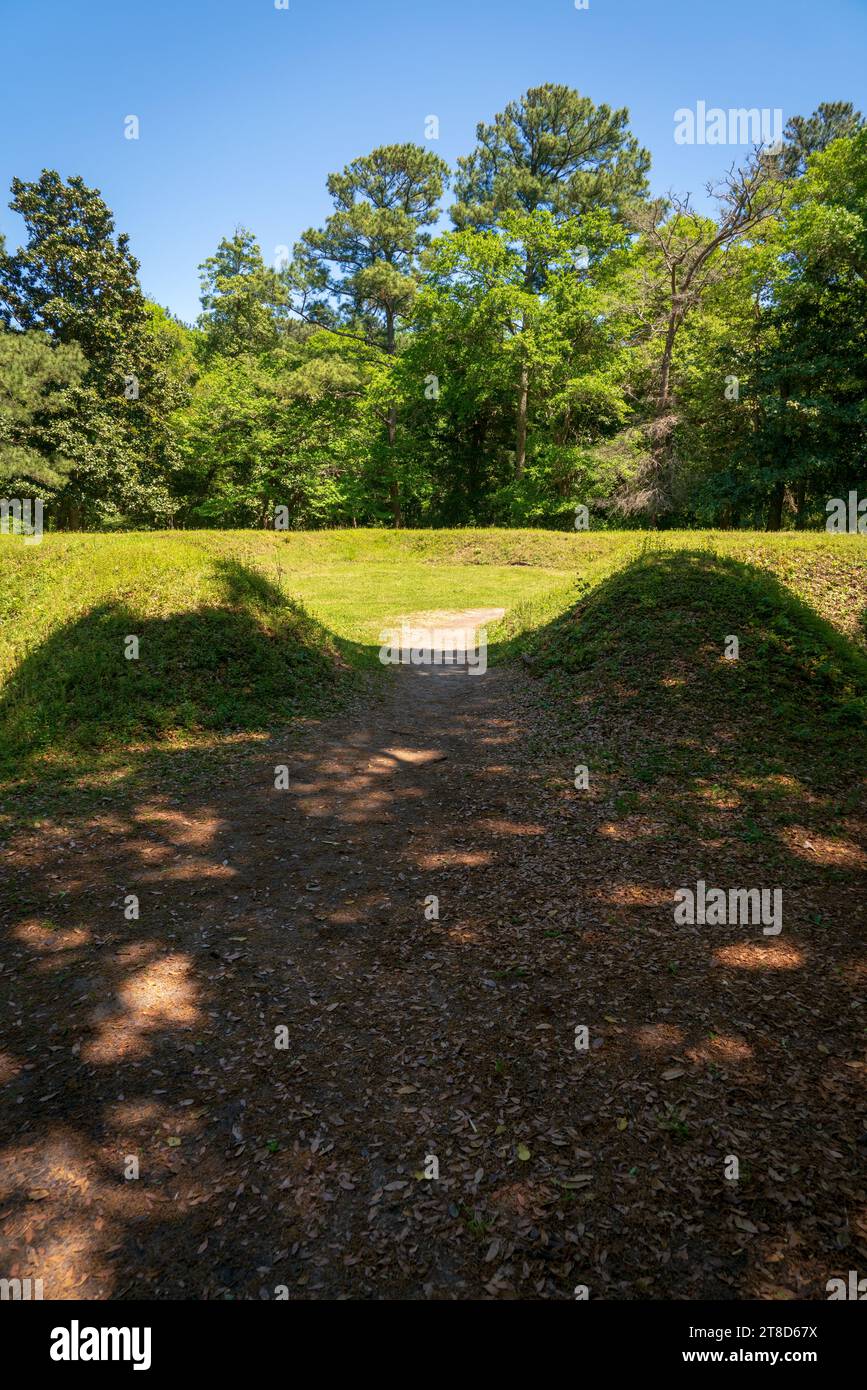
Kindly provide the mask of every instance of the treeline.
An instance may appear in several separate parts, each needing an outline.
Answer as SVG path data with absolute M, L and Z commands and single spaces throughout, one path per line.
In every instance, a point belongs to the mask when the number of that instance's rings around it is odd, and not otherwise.
M 252 233 L 239 227 L 200 268 L 202 314 L 193 328 L 144 298 L 134 256 L 97 190 L 48 170 L 34 183 L 13 179 L 11 208 L 23 217 L 27 241 L 14 253 L 0 244 L 0 496 L 43 496 L 54 526 L 272 526 L 416 525 L 572 525 L 577 506 L 587 506 L 597 525 L 808 526 L 824 523 L 826 501 L 864 483 L 867 407 L 867 128 L 849 103 L 833 103 L 789 122 L 782 145 L 756 149 L 713 190 L 714 215 L 698 214 L 687 197 L 649 198 L 650 157 L 630 132 L 627 111 L 598 106 L 565 86 L 533 89 L 477 131 L 477 147 L 451 171 L 429 146 L 385 145 L 327 179 L 334 210 L 323 226 L 266 259 Z M 433 236 L 451 188 L 451 231 Z

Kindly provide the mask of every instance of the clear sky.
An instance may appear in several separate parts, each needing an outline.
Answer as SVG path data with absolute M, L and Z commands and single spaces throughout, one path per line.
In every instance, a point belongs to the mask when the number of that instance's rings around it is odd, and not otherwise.
M 423 140 L 426 116 L 439 116 L 440 140 L 430 146 L 450 163 L 473 147 L 475 127 L 531 86 L 550 81 L 569 84 L 597 101 L 630 108 L 633 131 L 653 155 L 653 190 L 699 191 L 740 153 L 737 148 L 675 144 L 674 111 L 697 106 L 781 108 L 785 116 L 811 113 L 822 100 L 850 100 L 867 113 L 867 0 L 589 0 L 589 10 L 576 10 L 574 0 L 288 0 L 288 10 L 276 9 L 273 0 L 0 0 L 0 230 L 14 246 L 22 240 L 22 223 L 6 207 L 11 177 L 35 178 L 44 166 L 80 176 L 100 189 L 140 261 L 145 292 L 190 322 L 198 315 L 198 265 L 238 223 L 254 230 L 268 259 L 329 213 L 325 176 L 380 144 Z M 139 116 L 140 140 L 124 139 L 124 117 Z

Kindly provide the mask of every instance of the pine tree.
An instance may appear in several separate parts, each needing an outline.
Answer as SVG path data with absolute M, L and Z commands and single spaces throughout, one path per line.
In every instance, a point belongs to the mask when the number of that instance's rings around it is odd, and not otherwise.
M 410 311 L 419 281 L 419 256 L 431 239 L 425 229 L 435 223 L 449 170 L 443 161 L 431 152 L 411 143 L 381 147 L 329 177 L 327 186 L 336 208 L 322 229 L 306 231 L 298 246 L 289 279 L 295 290 L 295 308 L 303 318 L 359 340 L 388 360 L 397 354 L 400 327 Z M 387 438 L 382 470 L 394 527 L 403 525 L 396 455 L 397 409 L 385 386 L 382 420 Z

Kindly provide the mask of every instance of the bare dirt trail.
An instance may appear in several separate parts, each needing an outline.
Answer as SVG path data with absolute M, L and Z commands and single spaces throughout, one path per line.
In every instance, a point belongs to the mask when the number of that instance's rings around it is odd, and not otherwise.
M 509 674 L 398 669 L 390 696 L 346 725 L 344 717 L 272 746 L 235 786 L 214 796 L 151 797 L 129 818 L 113 816 L 16 840 L 9 855 L 28 906 L 5 914 L 8 964 L 3 1059 L 9 1104 L 2 1157 L 4 1267 L 43 1279 L 56 1297 L 256 1297 L 286 1283 L 292 1294 L 382 1295 L 480 1292 L 459 1273 L 468 1253 L 476 1263 L 480 1236 L 467 1231 L 496 1112 L 478 1101 L 493 1082 L 498 1040 L 489 1008 L 506 986 L 490 974 L 509 963 L 507 939 L 480 944 L 501 925 L 504 882 L 545 828 L 514 805 L 526 803 L 525 729 Z M 432 1221 L 452 1231 L 434 1260 L 421 1231 Z M 430 1154 L 440 1163 L 441 1181 L 421 1184 L 415 1176 Z M 140 898 L 140 920 L 123 920 L 128 893 Z M 289 789 L 275 790 L 275 767 L 289 769 Z M 125 1179 L 130 1157 L 138 1162 L 139 1179 Z
M 677 871 L 641 833 L 618 834 L 601 790 L 580 799 L 571 783 L 578 752 L 539 705 L 539 689 L 524 671 L 400 670 L 389 695 L 373 707 L 271 743 L 226 786 L 143 800 L 134 812 L 18 839 L 10 857 L 23 898 L 3 915 L 5 954 L 0 1236 L 5 1272 L 44 1278 L 47 1297 L 272 1298 L 285 1288 L 290 1297 L 570 1297 L 579 1283 L 599 1297 L 772 1297 L 777 1286 L 811 1295 L 850 1228 L 839 1216 L 857 1172 L 847 1154 L 832 1194 L 810 1178 L 833 1126 L 839 1146 L 841 1092 L 815 1090 L 811 1121 L 822 1143 L 790 1172 L 804 1116 L 786 1110 L 787 1089 L 808 1087 L 815 1045 L 780 1046 L 804 1013 L 830 1027 L 840 999 L 822 996 L 783 954 L 794 947 L 762 942 L 768 971 L 720 965 L 720 941 L 672 924 L 671 893 Z M 722 1159 L 735 1146 L 756 1156 L 747 1192 L 722 1181 Z M 128 893 L 140 898 L 139 921 L 123 918 Z M 575 1029 L 590 1028 L 590 1050 L 576 1051 Z M 288 789 L 275 790 L 275 768 L 288 767 Z M 686 965 L 677 979 L 670 972 L 673 949 Z

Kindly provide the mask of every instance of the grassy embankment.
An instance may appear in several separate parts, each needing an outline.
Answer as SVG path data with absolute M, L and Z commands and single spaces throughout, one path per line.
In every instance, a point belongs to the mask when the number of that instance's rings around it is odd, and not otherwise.
M 844 733 L 858 721 L 864 674 L 867 539 L 859 537 L 730 533 L 562 533 L 507 531 L 349 532 L 304 534 L 194 533 L 47 536 L 39 546 L 0 536 L 0 775 L 7 788 L 60 781 L 97 785 L 157 761 L 160 751 L 205 750 L 264 737 L 270 730 L 337 710 L 363 682 L 369 690 L 385 675 L 377 660 L 381 632 L 401 616 L 426 610 L 503 607 L 508 616 L 489 630 L 493 662 L 529 652 L 570 706 L 594 689 L 601 701 L 631 674 L 641 700 L 675 713 L 679 697 L 671 673 L 685 662 L 711 673 L 714 694 L 761 710 L 757 731 L 770 717 L 780 729 L 812 725 L 828 738 L 827 720 Z M 720 643 L 736 633 L 753 660 L 718 665 Z M 139 637 L 139 660 L 124 659 L 128 636 Z M 701 697 L 701 683 L 689 682 L 690 698 Z

